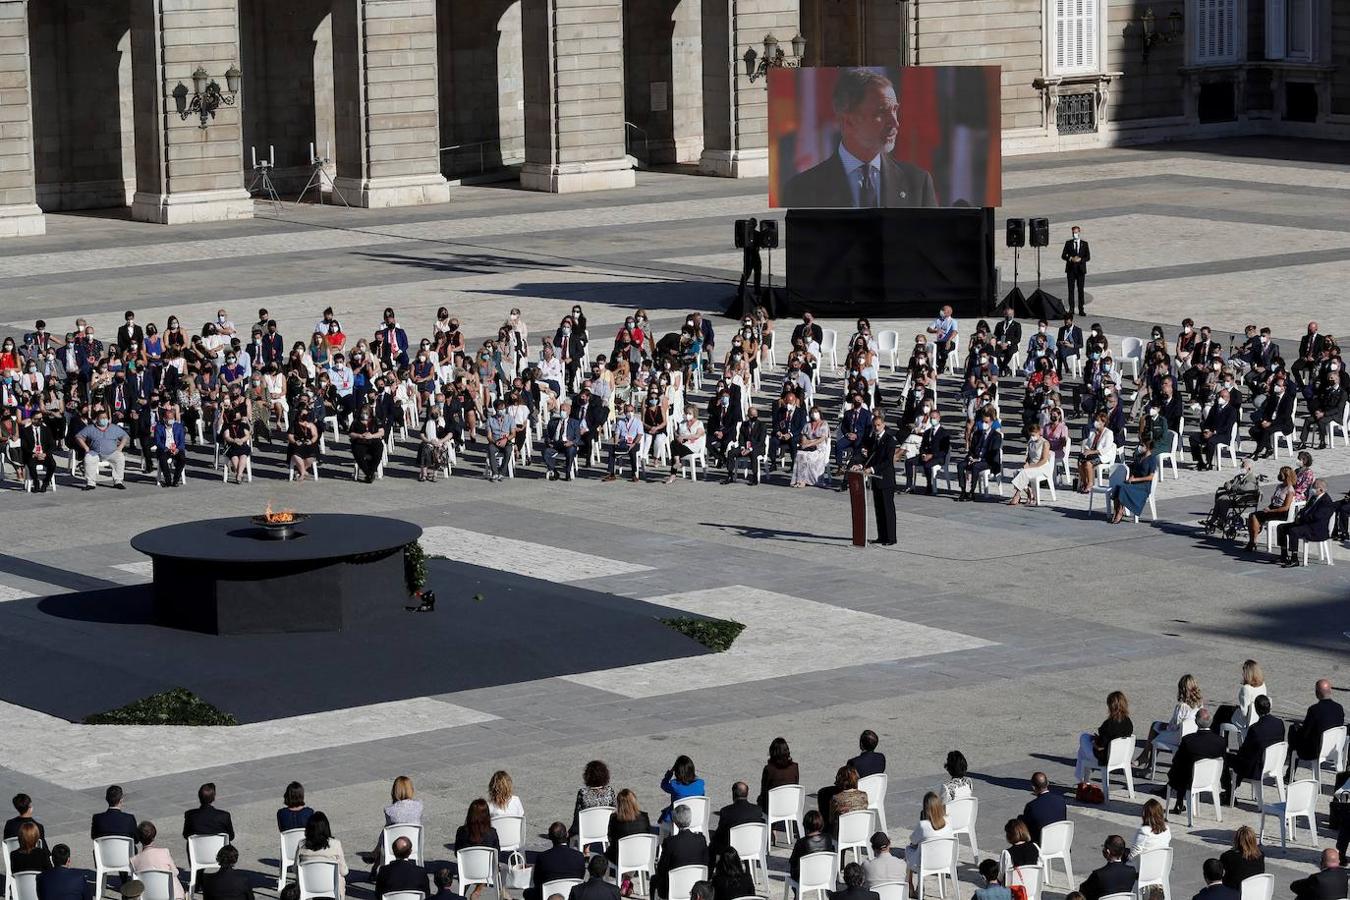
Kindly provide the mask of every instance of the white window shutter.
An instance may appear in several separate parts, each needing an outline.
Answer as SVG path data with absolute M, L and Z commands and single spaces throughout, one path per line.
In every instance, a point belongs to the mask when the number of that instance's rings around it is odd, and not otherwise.
M 1052 33 L 1054 37 L 1053 58 L 1053 67 L 1056 73 L 1069 73 L 1095 70 L 1099 67 L 1098 46 L 1100 19 L 1099 10 L 1100 0 L 1054 0 Z
M 1068 29 L 1067 24 L 1067 5 L 1070 0 L 1055 0 L 1054 24 L 1055 50 L 1054 54 L 1055 62 L 1055 71 L 1062 71 L 1068 67 L 1067 52 Z
M 1083 0 L 1083 40 L 1082 47 L 1084 68 L 1094 69 L 1098 66 L 1097 55 L 1097 8 L 1096 0 Z

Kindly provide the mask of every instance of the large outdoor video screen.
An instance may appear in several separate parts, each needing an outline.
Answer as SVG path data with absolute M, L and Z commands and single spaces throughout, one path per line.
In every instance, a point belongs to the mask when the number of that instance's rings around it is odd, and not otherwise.
M 1000 68 L 995 66 L 935 66 L 927 67 L 808 68 L 771 70 L 769 77 L 769 202 L 771 207 L 812 208 L 996 207 L 1001 205 Z

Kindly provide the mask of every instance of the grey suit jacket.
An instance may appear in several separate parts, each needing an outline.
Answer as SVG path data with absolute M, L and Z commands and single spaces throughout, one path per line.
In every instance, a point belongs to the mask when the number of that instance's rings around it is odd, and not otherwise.
M 837 151 L 830 158 L 806 171 L 793 176 L 785 186 L 782 201 L 783 207 L 800 208 L 849 208 L 854 206 L 852 188 Z M 883 154 L 881 161 L 880 205 L 887 208 L 910 207 L 937 207 L 937 202 L 932 177 L 928 172 L 910 163 L 898 162 Z

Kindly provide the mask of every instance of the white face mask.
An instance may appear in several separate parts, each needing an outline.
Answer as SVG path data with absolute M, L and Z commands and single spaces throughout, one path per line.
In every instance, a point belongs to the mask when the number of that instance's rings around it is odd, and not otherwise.
M 692 424 L 696 418 L 692 415 L 686 415 L 686 418 L 685 416 L 687 422 Z
M 812 421 L 819 421 L 821 417 L 819 412 L 812 412 L 811 417 Z

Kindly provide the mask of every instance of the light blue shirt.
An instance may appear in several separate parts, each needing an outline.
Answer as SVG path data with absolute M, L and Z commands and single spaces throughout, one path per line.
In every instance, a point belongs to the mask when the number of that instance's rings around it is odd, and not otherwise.
M 870 167 L 873 186 L 877 193 L 878 205 L 880 205 L 880 179 L 881 171 L 879 154 L 866 163 L 852 155 L 841 142 L 838 148 L 838 153 L 849 182 L 853 207 L 859 207 L 862 179 L 864 166 Z
M 617 420 L 616 427 L 616 437 L 618 441 L 623 441 L 634 443 L 642 436 L 642 427 L 641 422 L 636 415 L 630 418 L 625 415 L 620 415 Z

